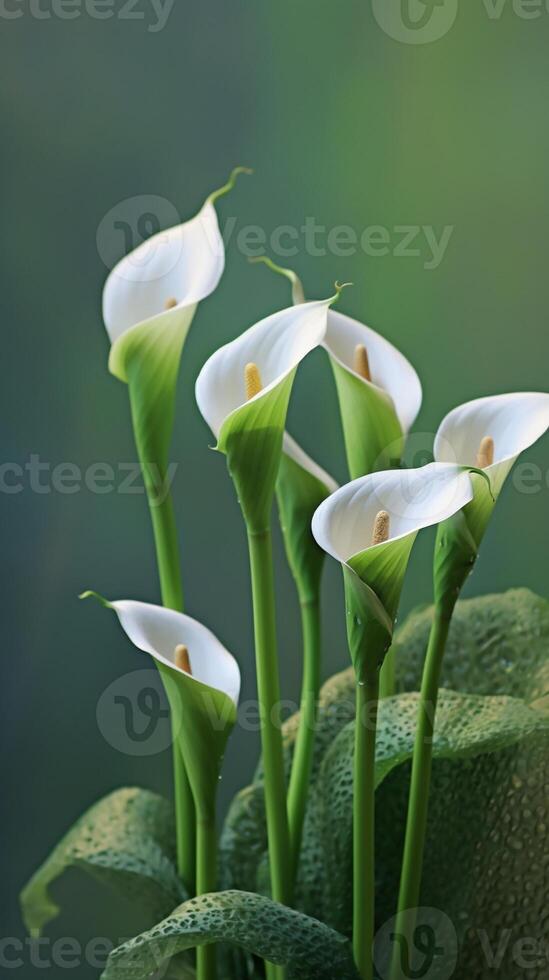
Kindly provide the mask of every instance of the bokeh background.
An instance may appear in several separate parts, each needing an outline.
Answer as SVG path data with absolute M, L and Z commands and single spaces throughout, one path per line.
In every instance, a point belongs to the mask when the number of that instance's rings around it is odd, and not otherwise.
M 157 600 L 158 590 L 145 497 L 51 490 L 51 469 L 62 461 L 86 467 L 135 461 L 126 388 L 107 373 L 108 345 L 99 305 L 109 257 L 124 251 L 124 235 L 101 220 L 124 201 L 152 195 L 166 199 L 185 219 L 238 163 L 256 168 L 219 207 L 222 227 L 234 220 L 225 277 L 196 316 L 183 356 L 172 457 L 178 464 L 174 493 L 183 554 L 187 609 L 210 625 L 238 657 L 243 673 L 243 698 L 254 697 L 254 670 L 245 538 L 231 483 L 194 403 L 193 380 L 208 354 L 259 318 L 289 302 L 287 285 L 262 267 L 249 266 L 237 231 L 258 225 L 268 237 L 281 224 L 300 228 L 308 217 L 327 230 L 319 239 L 325 255 L 311 255 L 301 234 L 296 255 L 285 260 L 300 272 L 310 297 L 329 295 L 335 278 L 353 281 L 339 307 L 381 331 L 413 360 L 425 387 L 411 461 L 422 462 L 439 420 L 452 406 L 478 395 L 520 389 L 547 390 L 549 361 L 547 243 L 549 129 L 547 125 L 549 15 L 542 4 L 535 19 L 521 19 L 510 4 L 460 4 L 452 29 L 432 43 L 412 44 L 393 39 L 379 26 L 369 2 L 177 0 L 162 31 L 147 30 L 157 19 L 148 0 L 135 7 L 144 19 L 121 19 L 118 1 L 112 19 L 98 20 L 83 9 L 75 19 L 43 18 L 25 2 L 11 1 L 0 14 L 4 178 L 3 229 L 2 462 L 28 463 L 33 453 L 49 466 L 40 479 L 51 491 L 35 492 L 25 476 L 21 493 L 1 492 L 3 573 L 2 794 L 5 809 L 2 937 L 23 936 L 16 893 L 62 833 L 87 806 L 116 786 L 138 784 L 170 794 L 170 754 L 132 757 L 113 746 L 97 721 L 97 703 L 113 680 L 149 665 L 131 648 L 111 615 L 76 598 L 84 587 L 112 596 Z M 523 584 L 547 594 L 549 438 L 543 440 L 525 457 L 540 468 L 527 487 L 508 482 L 467 593 L 481 594 Z M 324 354 L 315 352 L 300 371 L 291 408 L 291 432 L 342 482 L 346 475 L 333 379 Z M 130 919 L 92 884 L 70 874 L 55 890 L 67 908 L 48 933 L 54 936 L 124 936 Z M 281 546 L 277 538 L 279 633 L 284 696 L 296 699 L 300 676 L 298 611 Z M 340 570 L 330 565 L 325 574 L 325 676 L 347 665 Z M 258 754 L 257 736 L 237 729 L 230 745 L 220 792 L 223 806 L 249 778 Z M 383 254 L 336 254 L 327 247 L 327 231 L 339 225 L 382 228 L 389 241 Z M 417 544 L 401 611 L 430 600 L 431 535 Z M 435 269 L 422 232 L 410 246 L 420 254 L 398 255 L 402 225 L 452 230 L 445 254 Z M 21 977 L 40 972 L 25 951 Z M 78 978 L 96 977 L 99 971 L 82 964 Z M 23 15 L 8 20 L 6 7 Z

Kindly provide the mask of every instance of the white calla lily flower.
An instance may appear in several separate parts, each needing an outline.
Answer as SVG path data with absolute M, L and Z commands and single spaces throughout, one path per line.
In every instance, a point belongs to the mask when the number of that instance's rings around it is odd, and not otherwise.
M 420 468 L 373 473 L 353 481 L 342 487 L 325 500 L 315 513 L 312 524 L 313 534 L 320 547 L 342 564 L 346 589 L 348 641 L 357 677 L 361 681 L 379 669 L 390 646 L 404 578 L 413 543 L 420 530 L 444 521 L 469 503 L 473 497 L 472 483 L 468 473 L 457 464 L 432 463 Z
M 312 529 L 317 542 L 325 551 L 342 563 L 348 564 L 356 556 L 382 547 L 384 542 L 373 543 L 373 536 L 377 515 L 383 510 L 389 517 L 389 531 L 385 542 L 396 542 L 444 520 L 471 500 L 473 495 L 470 477 L 466 471 L 454 464 L 432 463 L 416 469 L 387 471 L 367 475 L 343 486 L 324 501 L 314 515 Z
M 329 314 L 327 331 L 324 346 L 330 355 L 343 367 L 354 374 L 365 384 L 385 392 L 390 397 L 404 435 L 410 430 L 420 410 L 422 399 L 422 387 L 417 373 L 411 364 L 397 348 L 372 328 L 340 312 L 332 310 Z M 366 349 L 371 377 L 369 380 L 357 370 L 356 347 L 362 344 Z
M 289 398 L 296 369 L 305 356 L 322 342 L 326 330 L 328 309 L 332 299 L 309 302 L 282 310 L 265 318 L 213 354 L 202 368 L 196 383 L 196 399 L 201 413 L 217 438 L 217 449 L 226 454 L 229 469 L 234 481 L 248 527 L 262 532 L 268 526 L 270 510 L 280 459 Z
M 210 822 L 214 819 L 216 795 L 222 760 L 229 735 L 236 721 L 240 686 L 240 671 L 236 660 L 210 630 L 192 617 L 166 607 L 133 600 L 119 600 L 111 602 L 92 592 L 85 592 L 80 598 L 93 597 L 115 612 L 125 633 L 136 648 L 152 656 L 160 672 L 171 710 L 174 736 L 184 762 L 199 819 Z
M 203 684 L 224 694 L 237 706 L 240 692 L 240 670 L 235 659 L 212 632 L 200 622 L 187 615 L 161 606 L 133 600 L 117 600 L 109 604 L 116 613 L 127 636 L 138 649 L 151 655 L 156 661 L 169 669 L 173 676 L 190 684 Z M 190 671 L 183 670 L 176 662 L 175 651 L 180 646 L 187 646 Z
M 158 233 L 140 244 L 134 251 L 123 257 L 111 272 L 106 282 L 103 295 L 103 317 L 112 345 L 129 330 L 145 322 L 159 319 L 189 325 L 199 302 L 215 290 L 223 273 L 225 264 L 225 250 L 214 205 L 209 197 L 198 213 L 191 219 L 179 225 Z
M 468 466 L 483 468 L 489 478 L 493 496 L 498 497 L 506 478 L 518 456 L 537 441 L 549 427 L 549 393 L 518 392 L 478 398 L 455 408 L 442 421 L 435 437 L 434 450 L 435 459 L 443 462 L 452 461 Z M 492 443 L 490 457 L 485 460 L 479 458 L 482 443 L 487 437 Z
M 337 386 L 349 469 L 353 477 L 358 477 L 376 470 L 386 469 L 400 459 L 405 438 L 416 418 L 421 406 L 422 388 L 416 371 L 400 351 L 374 330 L 359 321 L 336 311 L 330 311 L 324 347 L 329 354 Z
M 473 472 L 474 499 L 465 509 L 439 528 L 435 556 L 435 601 L 450 617 L 460 591 L 475 563 L 480 545 L 504 482 L 518 456 L 540 438 L 549 427 L 549 393 L 520 392 L 485 397 L 471 401 L 452 410 L 441 423 L 435 438 L 434 450 L 435 458 L 440 461 L 452 461 L 481 470 L 483 475 Z
M 233 413 L 241 409 L 248 410 L 253 404 L 264 400 L 293 373 L 305 356 L 323 341 L 326 330 L 329 300 L 311 302 L 281 310 L 261 320 L 234 340 L 217 350 L 203 366 L 196 383 L 196 399 L 200 410 L 216 437 L 221 438 L 223 427 Z M 255 395 L 247 397 L 245 378 L 247 364 L 256 364 L 262 384 Z

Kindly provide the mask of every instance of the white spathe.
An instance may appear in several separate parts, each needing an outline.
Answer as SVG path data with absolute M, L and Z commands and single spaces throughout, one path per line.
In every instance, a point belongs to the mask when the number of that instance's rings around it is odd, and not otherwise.
M 435 459 L 442 462 L 455 462 L 468 466 L 475 466 L 480 444 L 484 437 L 491 437 L 494 441 L 494 462 L 485 469 L 494 496 L 498 495 L 507 476 L 518 456 L 538 440 L 549 427 L 549 393 L 519 392 L 485 397 L 471 401 L 455 408 L 444 418 L 435 437 L 434 452 Z
M 314 301 L 281 310 L 258 322 L 233 341 L 218 349 L 204 365 L 197 379 L 195 393 L 199 410 L 214 434 L 218 437 L 224 422 L 236 410 L 266 396 L 294 370 L 308 353 L 323 341 L 326 330 L 330 300 Z M 250 362 L 257 365 L 263 386 L 261 391 L 247 402 L 245 386 L 245 367 Z
M 354 556 L 368 550 L 383 546 L 371 544 L 376 515 L 381 511 L 389 513 L 390 525 L 389 540 L 397 540 L 446 519 L 470 502 L 473 496 L 472 484 L 468 473 L 456 464 L 435 463 L 415 469 L 392 470 L 374 473 L 357 479 L 343 486 L 324 501 L 315 512 L 312 523 L 312 532 L 319 546 L 338 561 L 345 563 Z
M 379 388 L 391 397 L 403 434 L 408 433 L 416 418 L 422 403 L 422 390 L 419 378 L 414 368 L 399 350 L 374 330 L 349 316 L 330 310 L 324 346 L 327 351 L 338 363 L 351 372 L 366 385 Z M 355 347 L 363 343 L 367 352 L 372 381 L 367 381 L 354 370 Z
M 240 670 L 235 659 L 211 631 L 201 623 L 187 615 L 161 606 L 133 600 L 118 600 L 109 604 L 117 614 L 124 630 L 131 641 L 138 649 L 151 655 L 158 661 L 175 671 L 179 671 L 190 682 L 200 682 L 225 694 L 237 705 L 240 691 Z M 187 646 L 192 674 L 188 674 L 174 664 L 175 648 L 181 644 Z
M 311 458 L 293 438 L 285 431 L 283 439 L 283 452 L 299 466 L 326 487 L 327 491 L 331 494 L 338 489 L 338 484 L 330 475 Z
M 108 277 L 103 291 L 103 317 L 111 344 L 134 326 L 157 317 L 180 318 L 184 310 L 187 314 L 185 318 L 191 319 L 197 304 L 216 289 L 223 272 L 225 263 L 225 252 L 214 204 L 208 199 L 196 216 L 184 223 L 160 232 L 143 242 L 116 265 Z M 175 301 L 175 305 L 166 310 L 166 303 Z

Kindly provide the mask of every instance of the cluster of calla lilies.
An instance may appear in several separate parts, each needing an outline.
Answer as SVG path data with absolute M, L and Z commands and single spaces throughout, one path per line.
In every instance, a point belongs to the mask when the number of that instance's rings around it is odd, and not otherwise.
M 331 298 L 307 301 L 296 274 L 266 263 L 291 279 L 294 304 L 264 318 L 210 356 L 196 380 L 196 402 L 226 459 L 241 507 L 249 548 L 271 890 L 273 899 L 290 906 L 307 800 L 320 676 L 320 584 L 324 552 L 341 562 L 344 580 L 348 645 L 357 680 L 354 775 L 353 946 L 358 973 L 371 980 L 375 904 L 374 770 L 377 700 L 394 692 L 390 650 L 403 581 L 414 540 L 421 529 L 438 524 L 434 566 L 435 617 L 425 661 L 398 908 L 403 932 L 414 925 L 404 912 L 418 906 L 429 791 L 432 736 L 441 662 L 455 602 L 476 558 L 490 514 L 515 459 L 549 427 L 549 393 L 517 393 L 481 398 L 454 409 L 441 423 L 434 442 L 434 462 L 413 470 L 400 468 L 405 439 L 420 409 L 422 391 L 416 371 L 399 351 L 371 328 L 333 309 L 343 289 L 337 284 Z M 178 545 L 171 498 L 165 487 L 177 378 L 184 341 L 199 303 L 216 289 L 224 269 L 224 248 L 214 204 L 234 186 L 239 167 L 224 187 L 212 194 L 194 218 L 143 243 L 116 266 L 105 283 L 103 313 L 111 344 L 110 371 L 128 385 L 134 433 L 150 505 L 163 606 L 128 600 L 102 602 L 114 611 L 133 645 L 154 658 L 164 683 L 172 717 L 178 868 L 190 895 L 216 891 L 216 792 L 226 741 L 236 721 L 240 684 L 238 662 L 206 626 L 184 613 Z M 303 358 L 320 345 L 327 353 L 336 381 L 350 482 L 341 487 L 284 431 L 294 376 Z M 303 630 L 303 675 L 300 722 L 288 786 L 285 778 L 279 710 L 280 696 L 271 546 L 272 507 L 275 496 L 289 563 L 299 595 Z M 215 946 L 197 948 L 198 980 L 211 980 L 216 974 Z M 280 968 L 266 963 L 268 977 L 282 977 Z

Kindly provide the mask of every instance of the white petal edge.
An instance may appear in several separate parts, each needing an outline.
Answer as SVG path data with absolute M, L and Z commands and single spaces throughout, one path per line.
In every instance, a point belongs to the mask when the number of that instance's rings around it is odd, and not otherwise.
M 468 473 L 455 464 L 431 463 L 421 468 L 384 471 L 367 475 L 346 484 L 325 500 L 316 511 L 312 523 L 312 533 L 320 547 L 339 561 L 345 563 L 355 555 L 380 545 L 372 545 L 372 534 L 376 515 L 383 509 L 390 515 L 390 540 L 397 540 L 448 518 L 472 500 L 473 487 Z
M 283 452 L 299 466 L 317 480 L 324 485 L 330 494 L 334 492 L 338 489 L 338 484 L 326 471 L 311 458 L 293 438 L 285 431 L 283 439 Z
M 326 330 L 328 306 L 331 300 L 309 302 L 281 310 L 256 323 L 237 338 L 217 350 L 204 365 L 197 379 L 195 391 L 196 400 L 201 413 L 217 438 L 226 419 L 238 408 L 264 397 L 292 371 L 308 353 L 323 341 Z M 263 386 L 262 391 L 247 403 L 245 391 L 245 367 L 250 362 L 257 364 Z
M 129 329 L 164 312 L 166 317 L 183 308 L 195 305 L 215 290 L 224 271 L 225 259 L 224 246 L 214 205 L 208 199 L 198 213 L 187 222 L 158 233 L 142 243 L 118 263 L 107 278 L 103 293 L 103 319 L 112 344 Z M 165 312 L 165 302 L 175 298 L 177 305 Z
M 328 324 L 324 346 L 328 353 L 341 365 L 356 375 L 365 384 L 370 384 L 383 390 L 391 397 L 404 434 L 409 431 L 419 412 L 422 401 L 422 387 L 417 373 L 411 364 L 397 348 L 370 327 L 346 315 L 330 310 L 328 317 Z M 366 347 L 373 382 L 368 382 L 354 371 L 354 350 L 359 343 Z
M 494 463 L 486 469 L 494 495 L 498 494 L 517 457 L 539 439 L 549 427 L 549 393 L 517 392 L 479 398 L 454 408 L 442 421 L 435 437 L 434 450 L 435 460 L 474 466 L 482 437 L 491 436 L 494 441 Z
M 142 651 L 150 654 L 158 661 L 175 670 L 179 670 L 173 662 L 176 645 L 182 644 L 187 645 L 192 674 L 184 674 L 191 680 L 198 681 L 224 693 L 237 705 L 240 691 L 240 670 L 235 659 L 211 631 L 201 623 L 187 615 L 161 606 L 133 600 L 118 600 L 110 604 L 117 614 L 123 629 L 133 644 Z

